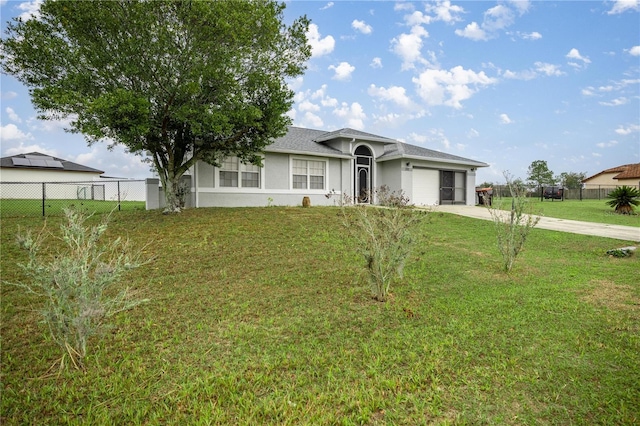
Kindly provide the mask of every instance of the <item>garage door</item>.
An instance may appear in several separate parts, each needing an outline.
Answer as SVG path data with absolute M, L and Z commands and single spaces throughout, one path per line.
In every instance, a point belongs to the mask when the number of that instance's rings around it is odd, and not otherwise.
M 439 183 L 440 175 L 438 170 L 422 169 L 414 168 L 412 173 L 413 175 L 413 195 L 411 202 L 416 205 L 434 205 L 439 204 Z

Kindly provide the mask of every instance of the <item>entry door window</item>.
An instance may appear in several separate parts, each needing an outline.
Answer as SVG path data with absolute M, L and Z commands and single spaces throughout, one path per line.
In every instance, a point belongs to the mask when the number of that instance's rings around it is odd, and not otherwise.
M 359 203 L 371 203 L 372 179 L 373 157 L 370 150 L 365 146 L 359 146 L 355 151 L 356 158 L 355 177 L 355 191 L 356 201 Z

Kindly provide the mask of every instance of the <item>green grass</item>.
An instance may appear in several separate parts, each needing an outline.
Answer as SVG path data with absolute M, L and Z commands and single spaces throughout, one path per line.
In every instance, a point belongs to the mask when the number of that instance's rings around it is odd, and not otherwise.
M 636 209 L 636 215 L 623 215 L 615 213 L 613 208 L 606 205 L 606 200 L 552 200 L 548 200 L 540 201 L 540 198 L 531 198 L 530 201 L 535 212 L 540 213 L 544 216 L 564 219 L 591 222 L 640 227 L 640 209 Z M 511 198 L 494 198 L 494 206 L 502 205 L 504 209 L 509 209 L 511 205 Z
M 46 199 L 44 207 L 44 215 L 49 216 L 62 215 L 65 207 L 72 207 L 85 209 L 89 212 L 106 213 L 114 209 L 118 210 L 118 204 L 120 204 L 120 210 L 145 210 L 145 201 L 127 201 L 107 200 L 103 201 L 93 200 L 76 200 L 54 199 Z M 43 207 L 42 200 L 34 199 L 0 199 L 0 217 L 33 216 L 43 216 Z
M 614 258 L 604 255 L 607 249 L 630 244 L 622 241 L 534 229 L 511 275 L 502 274 L 491 222 L 434 212 L 423 228 L 423 240 L 407 266 L 403 283 L 392 289 L 393 296 L 387 304 L 372 301 L 362 270 L 363 264 L 341 229 L 335 208 L 256 208 L 252 209 L 195 209 L 170 217 L 155 211 L 122 212 L 114 216 L 109 235 L 127 235 L 140 246 L 151 240 L 146 254 L 156 257 L 151 264 L 133 271 L 126 284 L 152 301 L 115 317 L 113 327 L 90 347 L 86 373 L 69 370 L 58 375 L 48 369 L 60 355 L 33 312 L 41 303 L 12 286 L 2 285 L 2 400 L 0 408 L 1 424 L 240 424 L 345 424 L 637 424 L 640 420 L 640 256 Z M 15 264 L 26 257 L 12 243 L 18 227 L 40 227 L 41 219 L 2 218 L 2 279 L 15 281 L 21 278 Z M 46 220 L 53 229 L 61 218 Z

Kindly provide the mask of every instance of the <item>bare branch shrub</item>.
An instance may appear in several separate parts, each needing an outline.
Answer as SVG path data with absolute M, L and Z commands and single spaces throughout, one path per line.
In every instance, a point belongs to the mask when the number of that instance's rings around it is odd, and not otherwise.
M 132 300 L 127 287 L 114 294 L 111 287 L 121 281 L 125 273 L 144 264 L 140 251 L 134 251 L 129 241 L 121 238 L 106 242 L 102 241 L 110 214 L 106 216 L 99 224 L 91 226 L 86 223 L 91 216 L 72 209 L 64 209 L 66 222 L 60 226 L 61 236 L 56 237 L 64 243 L 64 249 L 53 255 L 41 255 L 41 250 L 51 235 L 47 232 L 46 225 L 35 235 L 29 231 L 25 233 L 19 232 L 16 239 L 18 244 L 28 252 L 28 262 L 18 265 L 25 273 L 27 281 L 23 283 L 10 283 L 44 299 L 44 304 L 41 313 L 53 339 L 60 347 L 63 353 L 59 367 L 64 368 L 66 356 L 76 368 L 83 368 L 83 359 L 86 355 L 88 339 L 102 331 L 105 326 L 105 319 L 117 313 L 131 308 L 148 300 Z
M 511 209 L 506 211 L 502 209 L 501 201 L 492 205 L 488 205 L 488 197 L 485 198 L 485 204 L 493 220 L 497 237 L 497 245 L 502 257 L 503 262 L 502 265 L 505 272 L 510 272 L 518 255 L 523 249 L 527 238 L 531 230 L 536 226 L 540 219 L 540 215 L 535 215 L 531 206 L 526 196 L 526 189 L 519 185 L 515 184 L 511 176 L 508 172 L 503 172 L 511 195 Z
M 378 206 L 363 204 L 349 205 L 345 203 L 341 205 L 343 223 L 349 233 L 357 241 L 357 249 L 365 259 L 367 272 L 373 297 L 379 301 L 386 301 L 388 296 L 391 285 L 403 277 L 403 270 L 406 260 L 415 244 L 420 225 L 426 217 L 426 211 L 415 209 L 401 191 L 390 191 L 388 187 L 383 186 L 372 192 L 373 199 L 377 201 Z

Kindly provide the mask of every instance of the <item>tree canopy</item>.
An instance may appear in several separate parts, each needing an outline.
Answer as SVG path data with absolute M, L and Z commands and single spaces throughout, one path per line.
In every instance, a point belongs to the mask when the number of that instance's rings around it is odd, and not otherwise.
M 179 182 L 182 175 L 198 160 L 217 165 L 226 156 L 235 155 L 245 162 L 260 164 L 260 152 L 275 138 L 283 135 L 291 121 L 285 114 L 293 104 L 293 94 L 285 80 L 302 74 L 311 53 L 305 36 L 310 21 L 303 15 L 288 26 L 283 23 L 284 5 L 272 0 L 216 1 L 135 0 L 83 1 L 45 1 L 40 8 L 40 17 L 24 21 L 16 18 L 7 26 L 7 37 L 2 39 L 2 69 L 29 87 L 33 103 L 42 118 L 72 118 L 70 131 L 84 134 L 89 144 L 106 139 L 113 145 L 122 143 L 132 154 L 148 153 L 165 189 L 168 211 L 180 211 Z
M 547 162 L 543 160 L 536 160 L 531 163 L 528 169 L 528 173 L 527 180 L 534 184 L 540 188 L 544 185 L 551 185 L 555 183 L 553 173 L 548 167 Z

